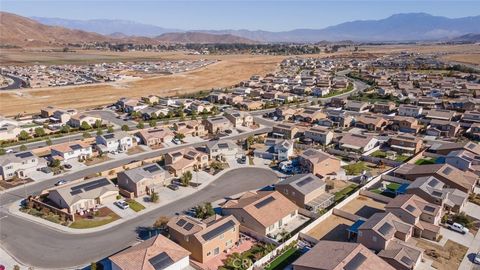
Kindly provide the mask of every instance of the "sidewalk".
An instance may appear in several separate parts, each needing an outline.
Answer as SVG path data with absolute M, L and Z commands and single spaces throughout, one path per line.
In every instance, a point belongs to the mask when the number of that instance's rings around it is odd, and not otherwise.
M 204 179 L 205 181 L 198 187 L 187 187 L 187 191 L 172 198 L 150 206 L 134 215 L 129 216 L 115 221 L 99 227 L 84 229 L 77 229 L 71 228 L 54 223 L 38 217 L 33 216 L 29 214 L 21 212 L 19 209 L 21 200 L 11 204 L 8 208 L 8 212 L 11 214 L 24 219 L 56 230 L 62 232 L 73 234 L 83 234 L 101 231 L 111 228 L 128 220 L 132 219 L 137 218 L 143 215 L 161 207 L 176 201 L 193 194 L 205 188 L 224 174 L 236 168 L 229 168 L 222 171 L 217 174 L 209 179 Z M 261 168 L 265 169 L 265 166 L 248 166 L 253 167 Z
M 476 253 L 480 251 L 480 231 L 478 231 L 474 239 L 470 245 L 468 250 L 461 263 L 459 267 L 459 270 L 469 270 L 473 269 L 474 264 L 473 263 L 473 257 L 474 257 Z

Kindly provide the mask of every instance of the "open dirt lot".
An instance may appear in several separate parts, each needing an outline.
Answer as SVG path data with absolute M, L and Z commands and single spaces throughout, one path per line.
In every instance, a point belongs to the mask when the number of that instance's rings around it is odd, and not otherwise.
M 307 234 L 312 237 L 319 240 L 347 241 L 347 233 L 346 229 L 351 226 L 353 222 L 349 220 L 335 215 L 331 215 L 325 220 L 309 231 Z
M 416 246 L 420 248 L 425 250 L 424 255 L 428 258 L 434 260 L 432 265 L 435 269 L 442 270 L 458 269 L 459 266 L 468 249 L 468 248 L 455 242 L 448 240 L 443 247 L 423 239 L 419 239 Z
M 383 212 L 386 204 L 382 202 L 374 200 L 370 198 L 363 196 L 360 195 L 354 200 L 350 202 L 346 205 L 341 208 L 341 210 L 357 215 L 363 217 L 367 219 L 369 218 L 374 214 L 378 212 Z

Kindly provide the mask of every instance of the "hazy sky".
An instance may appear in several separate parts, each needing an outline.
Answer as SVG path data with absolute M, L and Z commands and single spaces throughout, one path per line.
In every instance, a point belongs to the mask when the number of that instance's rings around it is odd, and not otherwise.
M 459 17 L 480 15 L 480 0 L 460 1 L 430 0 L 411 0 L 395 1 L 387 0 L 365 1 L 361 0 L 351 1 L 338 0 L 334 1 L 313 0 L 307 1 L 288 1 L 284 0 L 276 1 L 232 1 L 228 0 L 208 1 L 131 1 L 106 0 L 100 1 L 90 0 L 82 1 L 60 0 L 0 0 L 0 10 L 11 12 L 25 16 L 55 17 L 74 19 L 124 19 L 171 28 L 186 29 L 238 29 L 282 31 L 298 28 L 320 28 L 352 20 L 369 19 L 381 19 L 397 13 L 422 12 L 449 17 Z

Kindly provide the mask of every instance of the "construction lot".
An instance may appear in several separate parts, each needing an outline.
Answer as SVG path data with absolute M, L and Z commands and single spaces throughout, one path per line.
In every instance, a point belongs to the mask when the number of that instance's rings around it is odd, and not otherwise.
M 348 241 L 347 237 L 347 233 L 346 229 L 348 229 L 354 222 L 339 216 L 331 215 L 326 219 L 308 232 L 307 234 L 312 237 L 318 240 L 323 240 L 344 241 Z
M 366 219 L 370 218 L 374 214 L 378 212 L 383 212 L 386 204 L 384 203 L 365 196 L 360 195 L 346 205 L 339 209 L 346 212 L 357 215 Z

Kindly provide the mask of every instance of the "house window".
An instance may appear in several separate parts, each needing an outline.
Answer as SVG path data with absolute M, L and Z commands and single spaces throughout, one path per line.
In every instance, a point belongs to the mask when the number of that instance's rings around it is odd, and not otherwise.
M 358 231 L 358 236 L 362 237 L 360 236 L 362 236 L 362 231 Z
M 232 242 L 231 238 L 230 240 L 228 240 L 225 244 L 226 247 L 231 246 Z
M 218 255 L 219 253 L 219 247 L 218 247 L 214 249 L 214 255 Z
M 189 242 L 189 236 L 185 236 L 185 241 L 188 242 Z
M 377 237 L 376 236 L 372 236 L 372 240 L 373 242 L 377 242 Z
M 221 234 L 219 238 L 220 239 L 222 239 L 220 240 L 224 239 L 224 234 Z
M 211 254 L 210 250 L 208 253 L 207 251 L 207 256 L 210 256 Z
M 290 214 L 291 215 L 289 216 L 293 218 L 295 216 L 295 212 L 293 212 Z

